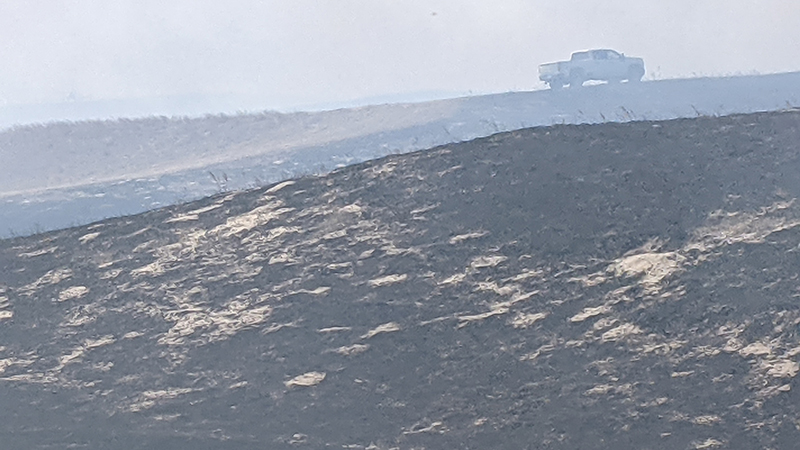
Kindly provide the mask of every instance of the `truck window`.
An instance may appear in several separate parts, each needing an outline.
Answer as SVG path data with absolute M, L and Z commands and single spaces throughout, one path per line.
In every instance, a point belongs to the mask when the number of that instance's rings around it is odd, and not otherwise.
M 573 53 L 570 59 L 574 61 L 579 60 L 586 60 L 590 59 L 590 56 L 588 52 L 576 52 L 578 53 Z

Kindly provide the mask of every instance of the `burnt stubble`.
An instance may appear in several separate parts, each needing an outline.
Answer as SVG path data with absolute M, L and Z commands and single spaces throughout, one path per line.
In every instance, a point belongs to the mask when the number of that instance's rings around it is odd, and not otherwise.
M 800 438 L 798 409 L 800 214 L 796 200 L 800 193 L 800 112 L 785 111 L 736 116 L 527 129 L 346 167 L 324 176 L 300 178 L 258 190 L 223 194 L 196 202 L 41 235 L 0 241 L 0 434 L 4 448 L 133 448 L 576 449 L 789 448 Z

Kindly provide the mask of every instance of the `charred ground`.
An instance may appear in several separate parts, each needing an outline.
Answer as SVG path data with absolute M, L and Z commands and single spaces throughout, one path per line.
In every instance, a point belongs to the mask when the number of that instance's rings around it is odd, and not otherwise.
M 184 205 L 51 233 L 0 242 L 0 435 L 7 448 L 187 448 L 552 448 L 573 449 L 790 448 L 800 437 L 800 400 L 798 394 L 800 263 L 800 112 L 788 111 L 727 117 L 527 129 L 343 168 L 325 176 L 302 178 L 255 191 L 231 193 Z

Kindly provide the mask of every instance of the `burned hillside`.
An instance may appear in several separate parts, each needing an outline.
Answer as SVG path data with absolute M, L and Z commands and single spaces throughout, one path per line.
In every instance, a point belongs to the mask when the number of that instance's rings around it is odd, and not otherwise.
M 788 111 L 735 116 L 593 125 L 569 125 L 527 129 L 346 167 L 324 176 L 300 178 L 254 191 L 227 193 L 188 204 L 0 243 L 0 435 L 7 448 L 224 448 L 479 449 L 492 448 L 577 449 L 790 448 L 800 437 L 800 401 L 796 376 L 800 370 L 800 250 L 800 112 Z

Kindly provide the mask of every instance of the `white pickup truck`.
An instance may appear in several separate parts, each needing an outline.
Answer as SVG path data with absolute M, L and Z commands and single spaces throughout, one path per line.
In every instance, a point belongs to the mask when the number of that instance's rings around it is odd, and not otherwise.
M 572 53 L 570 61 L 556 62 L 539 65 L 539 78 L 553 88 L 558 90 L 568 83 L 571 88 L 580 87 L 585 82 L 591 80 L 614 82 L 620 82 L 624 80 L 631 82 L 639 82 L 645 73 L 643 58 L 628 57 L 611 49 L 598 49 Z

